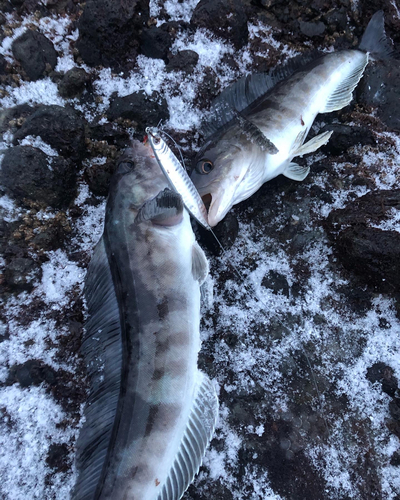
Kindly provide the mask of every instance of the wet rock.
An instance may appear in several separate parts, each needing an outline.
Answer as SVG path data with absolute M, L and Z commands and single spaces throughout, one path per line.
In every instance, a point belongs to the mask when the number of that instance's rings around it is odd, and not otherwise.
M 76 45 L 84 62 L 91 66 L 101 65 L 116 68 L 121 68 L 125 65 L 125 69 L 130 69 L 125 64 L 128 60 L 135 60 L 139 49 L 139 35 L 149 17 L 149 0 L 133 0 L 128 2 L 124 0 L 88 0 L 78 23 L 78 27 L 80 35 Z
M 30 291 L 33 287 L 33 282 L 40 276 L 41 270 L 37 265 L 34 260 L 30 258 L 16 257 L 11 260 L 7 265 L 4 273 L 5 283 L 11 290 L 19 292 L 22 291 Z
M 186 73 L 192 73 L 194 69 L 198 62 L 199 56 L 195 51 L 189 50 L 183 50 L 174 55 L 170 58 L 167 66 L 166 67 L 167 72 L 178 71 L 182 71 Z
M 376 108 L 377 115 L 383 122 L 388 127 L 392 130 L 400 131 L 400 101 L 399 97 L 400 91 L 400 66 L 397 64 L 393 64 L 393 60 L 386 60 L 369 64 L 366 69 L 363 77 L 356 89 L 357 101 L 362 104 Z
M 15 133 L 16 129 L 20 127 L 24 122 L 27 117 L 34 112 L 34 108 L 25 103 L 20 105 L 2 110 L 0 110 L 0 133 L 3 133 L 9 130 L 13 133 Z
M 323 127 L 318 133 L 322 133 L 326 131 L 333 131 L 333 135 L 327 144 L 320 149 L 324 154 L 339 156 L 345 152 L 351 147 L 359 144 L 364 145 L 374 145 L 376 141 L 375 140 L 371 130 L 365 127 L 354 126 L 332 123 Z
M 51 41 L 42 34 L 33 30 L 28 30 L 16 39 L 14 41 L 12 45 L 12 51 L 15 58 L 21 65 L 28 77 L 32 80 L 37 80 L 43 76 L 48 68 L 54 69 L 57 63 L 57 53 Z
M 400 233 L 393 230 L 385 230 L 374 226 L 391 219 L 394 210 L 400 210 L 400 189 L 372 192 L 350 203 L 343 209 L 339 209 L 331 212 L 324 224 L 338 256 L 345 268 L 354 273 L 364 282 L 378 291 L 385 292 L 400 292 L 400 262 L 398 258 L 398 250 L 400 243 Z
M 61 96 L 65 98 L 71 98 L 80 95 L 85 89 L 90 81 L 90 76 L 84 69 L 75 67 L 67 71 L 60 81 L 58 85 L 58 89 Z
M 289 298 L 289 285 L 287 279 L 281 274 L 271 269 L 262 279 L 261 285 L 268 289 L 272 290 L 275 295 L 281 294 Z
M 56 472 L 65 472 L 69 469 L 70 465 L 69 460 L 69 452 L 68 447 L 66 443 L 56 444 L 54 443 L 50 445 L 46 459 L 47 465 Z
M 218 36 L 227 40 L 234 45 L 236 49 L 239 49 L 248 42 L 247 16 L 243 4 L 240 0 L 201 0 L 197 5 L 192 15 L 191 22 L 194 26 L 208 29 L 213 32 Z
M 155 26 L 148 29 L 143 29 L 143 30 L 140 36 L 140 49 L 142 54 L 146 56 L 151 58 L 162 59 L 167 60 L 168 53 L 170 49 L 172 44 L 172 40 L 171 36 L 168 31 L 167 26 L 163 25 L 157 27 Z
M 372 383 L 378 382 L 382 384 L 382 391 L 389 395 L 389 396 L 394 397 L 398 388 L 398 381 L 394 374 L 394 370 L 390 367 L 381 362 L 376 363 L 367 369 L 367 373 L 366 378 Z
M 19 203 L 24 203 L 24 198 L 57 208 L 66 207 L 75 196 L 75 169 L 71 167 L 70 163 L 62 157 L 48 157 L 45 153 L 38 149 L 28 146 L 17 146 L 9 149 L 5 152 L 0 173 L 0 181 L 8 193 L 16 199 Z
M 300 21 L 299 25 L 300 27 L 300 31 L 305 35 L 308 37 L 313 37 L 321 35 L 325 32 L 326 27 L 324 23 L 320 21 L 318 22 L 310 22 Z
M 85 122 L 72 108 L 55 105 L 42 105 L 31 115 L 26 120 L 14 136 L 14 145 L 27 136 L 39 136 L 45 142 L 55 149 L 62 155 L 78 163 L 82 160 L 85 152 Z
M 126 119 L 133 121 L 139 129 L 143 130 L 148 126 L 157 126 L 160 121 L 169 119 L 169 114 L 166 100 L 160 96 L 157 92 L 153 92 L 149 97 L 143 90 L 124 97 L 116 97 L 112 102 L 107 112 L 108 119 L 115 120 L 119 118 Z

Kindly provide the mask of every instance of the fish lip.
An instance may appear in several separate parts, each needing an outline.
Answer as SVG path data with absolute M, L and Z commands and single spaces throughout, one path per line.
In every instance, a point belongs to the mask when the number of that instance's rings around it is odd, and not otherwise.
M 231 207 L 230 203 L 224 205 L 222 202 L 223 198 L 219 199 L 215 197 L 213 193 L 207 193 L 211 198 L 211 202 L 208 211 L 208 222 L 211 227 L 216 226 L 226 215 Z

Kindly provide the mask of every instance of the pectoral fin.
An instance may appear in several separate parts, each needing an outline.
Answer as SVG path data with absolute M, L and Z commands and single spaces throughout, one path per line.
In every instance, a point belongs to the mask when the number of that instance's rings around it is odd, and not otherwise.
M 283 173 L 284 176 L 290 179 L 298 181 L 302 181 L 306 178 L 309 173 L 310 169 L 309 167 L 303 167 L 295 163 L 290 163 L 286 168 L 284 172 Z
M 136 223 L 140 223 L 149 220 L 158 225 L 171 226 L 181 222 L 183 215 L 183 203 L 181 195 L 167 188 L 162 191 L 154 198 L 146 202 L 139 210 L 135 220 Z
M 192 274 L 194 279 L 198 281 L 202 286 L 207 276 L 209 271 L 209 267 L 208 262 L 204 253 L 204 252 L 198 244 L 199 243 L 195 242 L 192 248 Z
M 364 54 L 364 56 L 357 66 L 353 70 L 351 74 L 347 75 L 345 79 L 338 82 L 337 86 L 330 96 L 328 98 L 326 102 L 320 111 L 320 113 L 325 113 L 340 110 L 351 102 L 352 98 L 352 93 L 361 78 L 368 61 L 368 54 Z
M 328 131 L 323 133 L 316 136 L 301 146 L 296 149 L 292 154 L 293 157 L 300 156 L 306 154 L 311 153 L 315 151 L 327 143 L 332 135 L 333 131 Z
M 163 500 L 180 499 L 198 471 L 202 462 L 207 447 L 212 437 L 216 423 L 218 412 L 218 400 L 212 383 L 206 375 L 199 371 L 198 376 L 199 381 L 198 387 L 180 447 L 165 482 L 162 486 L 158 499 Z

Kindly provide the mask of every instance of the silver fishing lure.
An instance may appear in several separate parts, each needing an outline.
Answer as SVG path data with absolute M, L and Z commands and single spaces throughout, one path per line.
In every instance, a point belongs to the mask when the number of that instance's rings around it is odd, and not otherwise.
M 161 137 L 156 127 L 147 127 L 146 132 L 148 135 L 148 140 L 154 153 L 156 159 L 161 169 L 165 175 L 172 189 L 181 195 L 186 208 L 195 219 L 204 227 L 209 230 L 211 229 L 208 220 L 206 208 L 196 188 L 183 167 L 172 151 Z

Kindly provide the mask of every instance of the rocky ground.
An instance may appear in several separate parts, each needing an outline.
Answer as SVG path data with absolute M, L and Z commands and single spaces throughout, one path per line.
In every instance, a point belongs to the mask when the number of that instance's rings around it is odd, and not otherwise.
M 142 139 L 145 126 L 162 123 L 182 148 L 188 165 L 203 139 L 198 129 L 203 113 L 220 90 L 245 73 L 269 70 L 300 53 L 315 49 L 326 51 L 355 48 L 377 4 L 369 1 L 284 2 L 271 0 L 146 1 L 98 0 L 79 1 L 0 0 L 0 107 L 1 160 L 0 181 L 1 298 L 0 313 L 0 440 L 1 498 L 67 499 L 74 482 L 74 446 L 88 389 L 79 350 L 85 314 L 82 287 L 91 250 L 101 233 L 105 199 L 116 160 L 133 136 Z M 387 32 L 394 42 L 394 59 L 369 65 L 350 105 L 339 112 L 318 116 L 311 134 L 334 129 L 331 140 L 322 150 L 299 161 L 311 166 L 311 173 L 302 184 L 280 177 L 266 184 L 252 198 L 235 207 L 216 230 L 227 251 L 222 256 L 209 236 L 196 227 L 200 242 L 209 255 L 214 293 L 213 304 L 203 304 L 201 367 L 217 382 L 221 405 L 220 422 L 198 477 L 185 495 L 184 499 L 400 499 L 400 397 L 398 393 L 400 328 L 398 247 L 400 238 L 400 76 L 399 71 L 400 9 L 393 0 L 386 0 L 379 6 L 385 13 Z

